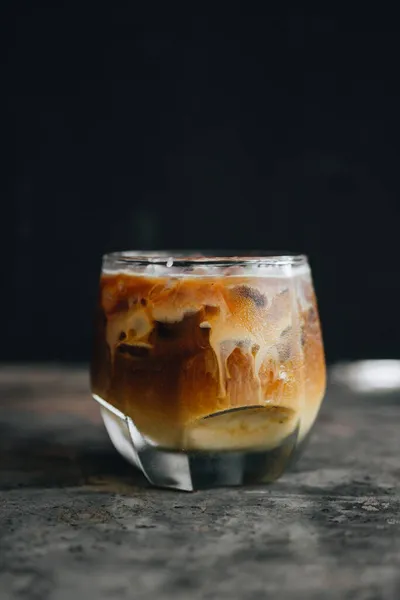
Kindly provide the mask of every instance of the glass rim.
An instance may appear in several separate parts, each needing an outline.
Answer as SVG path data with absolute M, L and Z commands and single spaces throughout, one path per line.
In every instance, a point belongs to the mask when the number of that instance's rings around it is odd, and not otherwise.
M 110 261 L 117 265 L 126 266 L 133 265 L 140 266 L 157 265 L 170 267 L 174 266 L 179 267 L 222 267 L 256 265 L 282 267 L 290 266 L 294 267 L 308 265 L 308 259 L 307 255 L 287 252 L 282 253 L 276 252 L 254 251 L 239 251 L 231 252 L 223 251 L 220 253 L 204 251 L 200 252 L 196 251 L 164 250 L 157 251 L 132 250 L 116 251 L 103 254 L 103 261 Z

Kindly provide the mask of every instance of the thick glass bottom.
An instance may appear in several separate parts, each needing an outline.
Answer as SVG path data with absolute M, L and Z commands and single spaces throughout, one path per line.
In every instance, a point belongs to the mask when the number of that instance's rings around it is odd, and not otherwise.
M 203 450 L 187 451 L 166 449 L 153 444 L 140 433 L 130 418 L 98 396 L 93 394 L 94 399 L 100 404 L 102 416 L 110 438 L 117 450 L 129 461 L 139 468 L 153 486 L 190 491 L 206 488 L 258 484 L 271 482 L 280 477 L 298 453 L 298 427 L 273 448 L 263 449 L 216 450 L 209 451 Z

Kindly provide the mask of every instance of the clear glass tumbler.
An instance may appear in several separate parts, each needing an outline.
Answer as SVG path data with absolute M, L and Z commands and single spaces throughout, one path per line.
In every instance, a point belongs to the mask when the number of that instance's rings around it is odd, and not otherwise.
M 235 256 L 221 257 L 164 253 L 143 253 L 130 251 L 105 255 L 103 260 L 91 371 L 92 394 L 99 404 L 108 433 L 117 450 L 140 469 L 153 485 L 187 490 L 224 485 L 239 485 L 272 481 L 281 475 L 303 444 L 315 420 L 325 391 L 326 373 L 320 326 L 309 265 L 306 256 Z

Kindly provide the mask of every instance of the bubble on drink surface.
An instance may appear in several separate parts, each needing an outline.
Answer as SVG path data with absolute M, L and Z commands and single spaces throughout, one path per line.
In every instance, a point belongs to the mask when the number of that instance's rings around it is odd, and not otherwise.
M 169 257 L 166 263 L 166 266 L 169 268 L 173 266 L 174 262 L 172 257 Z

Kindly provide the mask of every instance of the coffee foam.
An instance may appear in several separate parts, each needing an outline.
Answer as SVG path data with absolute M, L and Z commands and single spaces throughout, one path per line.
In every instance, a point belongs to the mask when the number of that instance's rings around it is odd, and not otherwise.
M 280 268 L 274 267 L 248 267 L 242 268 L 236 272 L 225 272 L 220 269 L 215 267 L 199 268 L 192 272 L 180 272 L 170 267 L 158 265 L 150 265 L 142 269 L 114 269 L 104 268 L 101 273 L 108 275 L 141 276 L 157 277 L 190 278 L 203 278 L 214 277 L 223 278 L 236 277 L 267 278 L 275 278 L 290 279 L 298 277 L 305 276 L 310 274 L 310 267 L 303 265 L 296 267 L 284 267 Z
M 194 264 L 189 268 L 174 264 L 172 259 L 161 264 L 157 263 L 149 263 L 145 265 L 133 265 L 125 268 L 117 267 L 109 267 L 106 261 L 103 266 L 103 273 L 111 275 L 160 277 L 188 278 L 217 277 L 221 278 L 238 277 L 265 278 L 293 278 L 310 275 L 310 266 L 306 263 L 297 265 L 293 264 L 255 263 L 257 264 L 249 263 L 245 265 L 232 265 L 222 267 L 218 265 L 209 264 Z

